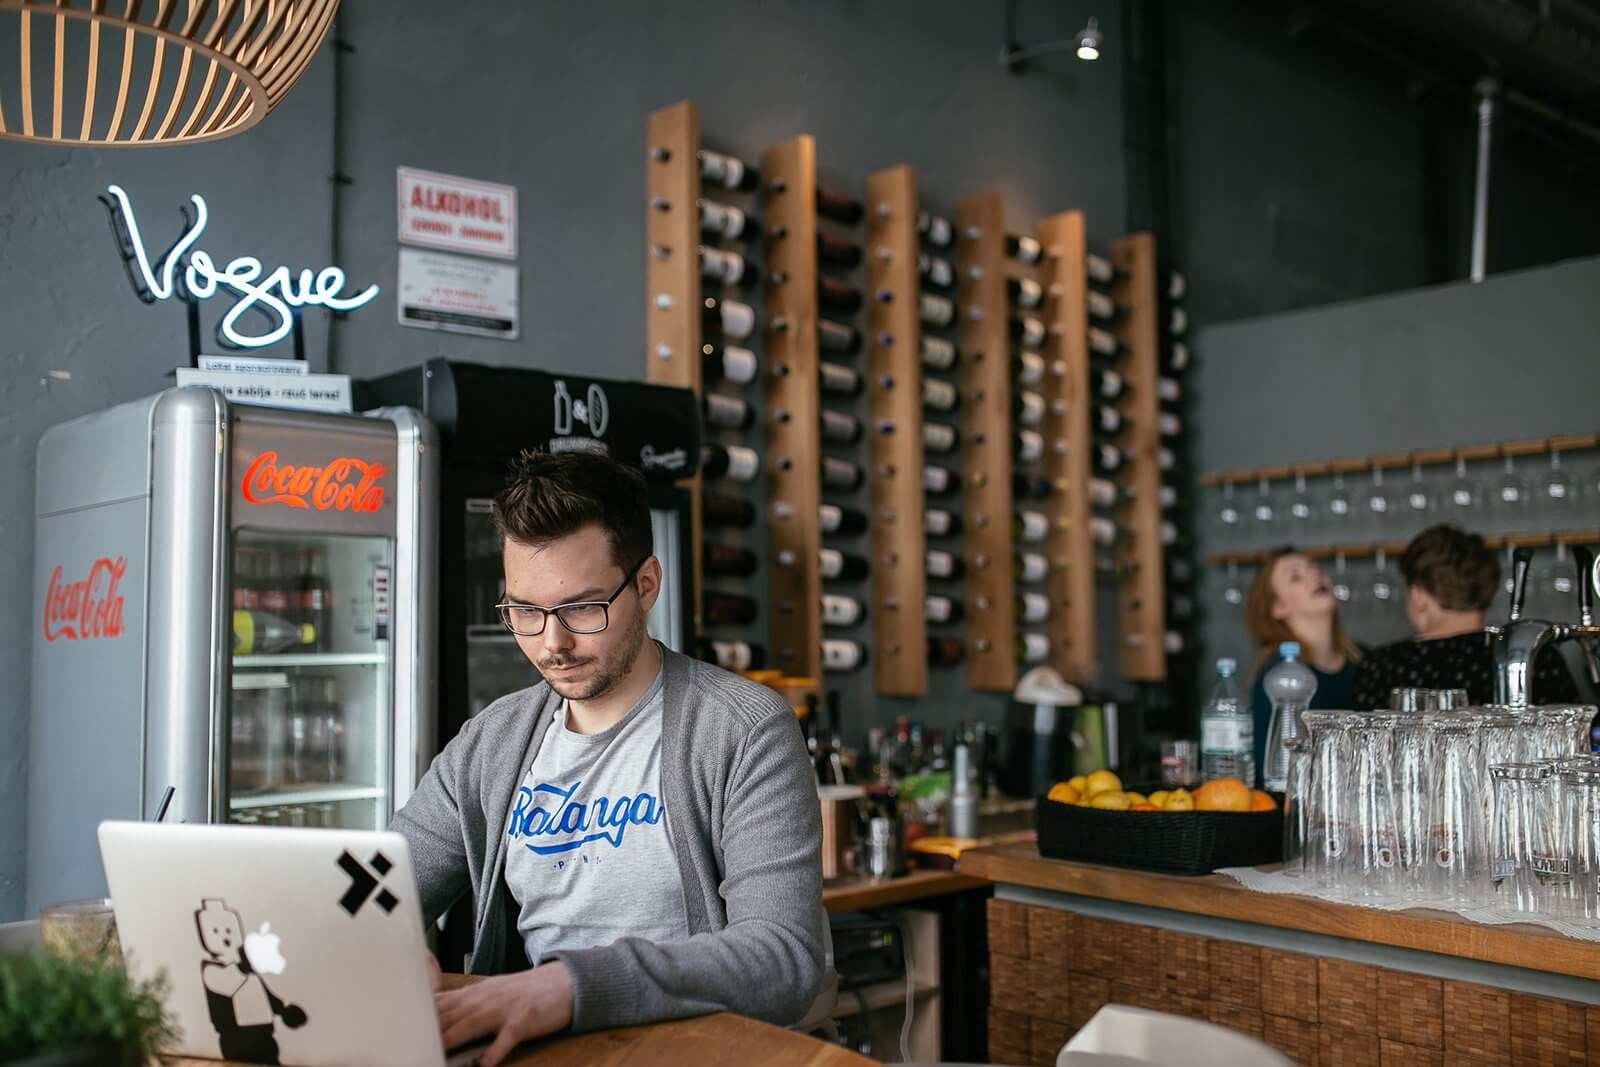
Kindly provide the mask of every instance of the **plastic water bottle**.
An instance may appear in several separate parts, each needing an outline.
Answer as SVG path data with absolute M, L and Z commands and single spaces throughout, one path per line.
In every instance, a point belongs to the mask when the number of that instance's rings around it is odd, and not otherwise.
M 1221 658 L 1216 661 L 1217 681 L 1210 699 L 1201 714 L 1201 754 L 1203 775 L 1207 778 L 1233 777 L 1248 784 L 1254 783 L 1253 738 L 1253 721 L 1248 708 L 1242 705 L 1235 680 L 1236 662 L 1233 658 Z
M 1298 642 L 1283 642 L 1279 647 L 1281 662 L 1268 671 L 1264 680 L 1264 688 L 1273 708 L 1264 756 L 1263 785 L 1268 792 L 1285 792 L 1289 776 L 1290 758 L 1289 746 L 1299 745 L 1306 734 L 1301 715 L 1309 706 L 1317 687 L 1316 677 L 1310 668 L 1299 660 L 1300 648 Z

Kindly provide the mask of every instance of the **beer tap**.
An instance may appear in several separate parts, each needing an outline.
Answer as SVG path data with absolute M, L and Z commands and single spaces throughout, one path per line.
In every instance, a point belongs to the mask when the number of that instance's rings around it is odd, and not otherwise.
M 1600 687 L 1600 642 L 1595 635 L 1600 632 L 1595 625 L 1592 606 L 1594 593 L 1595 561 L 1592 552 L 1585 546 L 1572 546 L 1572 552 L 1576 569 L 1576 590 L 1578 599 L 1580 630 L 1572 635 L 1577 639 L 1584 659 L 1591 683 Z
M 1580 622 L 1576 625 L 1525 618 L 1523 614 L 1527 578 L 1533 554 L 1533 548 L 1519 547 L 1513 551 L 1513 585 L 1507 624 L 1497 627 L 1486 627 L 1485 633 L 1493 643 L 1496 663 L 1495 704 L 1521 708 L 1529 706 L 1529 684 L 1536 659 L 1547 645 L 1568 640 L 1580 640 L 1593 677 L 1600 668 L 1600 662 L 1596 661 L 1593 643 L 1600 635 L 1600 627 L 1593 623 L 1591 588 L 1592 555 L 1581 547 L 1573 550 L 1578 576 Z

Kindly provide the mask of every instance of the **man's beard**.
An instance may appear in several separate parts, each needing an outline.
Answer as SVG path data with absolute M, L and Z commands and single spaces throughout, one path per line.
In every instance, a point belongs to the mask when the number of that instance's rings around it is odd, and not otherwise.
M 547 680 L 555 692 L 569 701 L 585 701 L 597 699 L 618 686 L 632 670 L 642 649 L 645 636 L 645 618 L 643 613 L 635 613 L 630 620 L 621 642 L 597 662 L 595 673 L 587 680 L 563 683 L 547 676 Z

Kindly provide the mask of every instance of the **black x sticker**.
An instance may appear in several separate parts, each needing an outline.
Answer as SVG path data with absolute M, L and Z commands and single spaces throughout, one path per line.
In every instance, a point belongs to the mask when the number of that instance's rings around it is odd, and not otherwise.
M 338 902 L 353 918 L 377 890 L 375 901 L 386 913 L 391 913 L 400 901 L 386 888 L 380 888 L 381 879 L 393 868 L 393 863 L 380 852 L 376 852 L 366 866 L 347 851 L 343 851 L 336 862 L 351 880 L 351 884 Z

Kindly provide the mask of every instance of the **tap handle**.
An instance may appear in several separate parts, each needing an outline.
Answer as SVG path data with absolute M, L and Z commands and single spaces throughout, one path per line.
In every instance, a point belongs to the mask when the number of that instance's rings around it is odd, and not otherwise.
M 1576 570 L 1576 586 L 1580 623 L 1585 626 L 1593 625 L 1593 612 L 1592 607 L 1593 593 L 1591 572 L 1594 560 L 1593 553 L 1585 546 L 1570 546 Z
M 1532 547 L 1523 546 L 1513 549 L 1513 582 L 1509 612 L 1509 621 L 1516 622 L 1522 618 L 1525 600 L 1526 582 L 1533 554 Z

